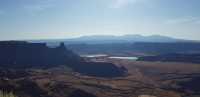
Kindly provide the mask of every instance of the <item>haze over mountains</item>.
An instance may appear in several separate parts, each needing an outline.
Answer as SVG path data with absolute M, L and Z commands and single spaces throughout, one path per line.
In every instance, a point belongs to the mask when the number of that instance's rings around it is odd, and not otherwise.
M 68 41 L 80 42 L 89 43 L 117 43 L 132 42 L 171 42 L 184 41 L 182 40 L 173 38 L 164 36 L 156 35 L 149 36 L 135 35 L 125 35 L 121 36 L 105 35 L 95 35 L 91 36 L 85 36 L 73 39 L 67 40 Z
M 158 35 L 145 36 L 141 35 L 125 35 L 121 36 L 107 35 L 93 35 L 89 36 L 82 36 L 77 38 L 65 39 L 51 39 L 41 40 L 43 39 L 39 40 L 31 40 L 31 42 L 53 42 L 60 41 L 71 44 L 72 43 L 81 43 L 92 44 L 96 44 L 113 43 L 125 43 L 142 42 L 166 42 L 164 43 L 169 42 L 197 42 L 194 40 L 190 40 L 174 38 L 166 36 Z

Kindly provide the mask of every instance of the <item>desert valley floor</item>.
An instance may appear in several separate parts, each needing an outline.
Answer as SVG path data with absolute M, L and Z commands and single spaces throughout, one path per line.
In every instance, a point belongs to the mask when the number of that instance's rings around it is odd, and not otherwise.
M 0 80 L 0 84 L 1 88 L 4 87 L 11 90 L 16 92 L 16 94 L 28 97 L 89 97 L 199 97 L 200 95 L 199 83 L 200 79 L 200 64 L 183 63 L 161 62 L 151 62 L 137 61 L 116 59 L 100 58 L 87 58 L 88 61 L 104 62 L 108 62 L 113 63 L 120 67 L 120 66 L 124 66 L 127 70 L 128 74 L 122 77 L 107 78 L 81 75 L 81 74 L 73 72 L 69 69 L 63 66 L 53 68 L 49 69 L 30 69 L 21 71 L 11 70 L 5 71 L 7 70 L 2 70 L 0 73 L 3 76 Z

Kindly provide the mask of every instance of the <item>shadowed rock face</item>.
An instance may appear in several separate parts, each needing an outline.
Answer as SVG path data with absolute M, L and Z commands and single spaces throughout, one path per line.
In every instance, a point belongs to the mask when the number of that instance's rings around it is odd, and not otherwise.
M 69 96 L 70 97 L 95 97 L 97 96 L 93 95 L 81 90 L 76 90 L 72 92 Z
M 200 83 L 200 77 L 194 77 L 194 78 L 190 80 L 185 82 L 182 82 L 179 84 L 183 87 L 181 88 L 187 89 L 198 92 L 199 90 L 200 92 L 200 86 L 199 81 Z
M 73 70 L 76 71 L 86 75 L 92 76 L 107 77 L 115 77 L 122 76 L 124 75 L 126 70 L 125 70 L 122 68 L 120 68 L 111 63 L 107 63 L 103 62 L 99 63 L 95 62 L 82 62 L 81 65 L 75 65 L 71 67 L 75 69 Z
M 36 43 L 18 42 L 1 42 L 0 45 L 0 54 L 1 52 L 0 59 L 0 65 L 6 67 L 22 68 L 37 67 L 37 66 L 44 67 L 48 67 L 56 65 L 61 65 L 68 63 L 73 63 L 81 60 L 81 58 L 80 57 L 69 50 L 68 50 L 62 45 L 58 46 L 60 47 L 52 48 L 48 48 L 45 43 Z
M 120 76 L 124 74 L 124 70 L 110 63 L 101 63 L 89 62 L 85 62 L 81 57 L 69 50 L 64 46 L 64 43 L 61 43 L 60 46 L 53 48 L 48 47 L 45 43 L 33 43 L 13 41 L 7 41 L 3 42 L 0 42 L 0 67 L 5 68 L 19 69 L 32 68 L 48 68 L 57 66 L 61 65 L 65 65 L 72 68 L 75 71 L 84 74 L 93 76 L 108 77 L 113 77 Z

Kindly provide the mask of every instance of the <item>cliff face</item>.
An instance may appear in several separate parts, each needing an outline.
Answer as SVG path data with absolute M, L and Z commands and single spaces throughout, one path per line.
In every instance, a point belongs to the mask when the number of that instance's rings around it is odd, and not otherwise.
M 50 48 L 44 43 L 36 43 L 18 42 L 11 41 L 9 42 L 0 42 L 0 66 L 8 67 L 21 68 L 38 67 L 36 66 L 44 67 L 48 67 L 58 65 L 64 65 L 68 63 L 75 63 L 81 61 L 81 58 L 77 55 L 73 53 L 73 52 L 69 50 L 62 44 L 59 46 L 55 48 Z

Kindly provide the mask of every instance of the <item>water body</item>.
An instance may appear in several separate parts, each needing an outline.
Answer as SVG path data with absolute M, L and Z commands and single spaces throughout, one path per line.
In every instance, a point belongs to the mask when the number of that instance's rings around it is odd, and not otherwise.
M 92 55 L 82 55 L 82 57 L 95 58 L 102 57 L 106 57 L 110 59 L 116 59 L 129 60 L 137 60 L 139 58 L 137 57 L 127 57 L 113 56 L 109 56 L 105 54 L 96 54 Z
M 108 58 L 112 59 L 116 59 L 129 60 L 137 60 L 139 58 L 137 57 L 109 57 Z
M 107 57 L 109 55 L 103 54 L 96 54 L 92 55 L 83 55 L 81 56 L 91 58 L 102 57 Z

